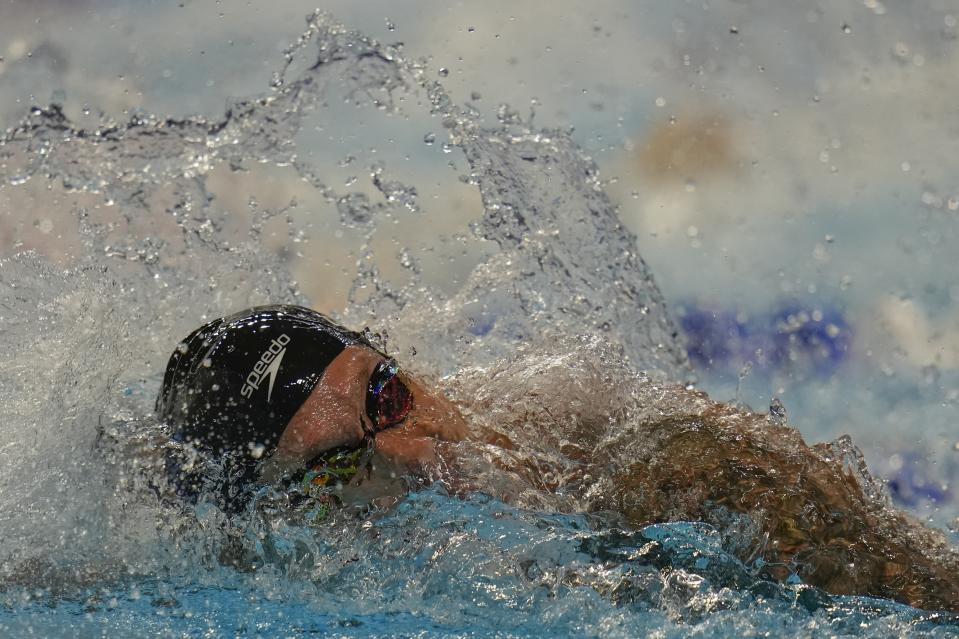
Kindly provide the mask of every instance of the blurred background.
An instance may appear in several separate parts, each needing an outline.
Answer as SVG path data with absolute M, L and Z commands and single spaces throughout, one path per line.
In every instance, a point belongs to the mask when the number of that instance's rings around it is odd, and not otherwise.
M 573 138 L 598 163 L 603 181 L 682 326 L 701 387 L 716 397 L 764 410 L 778 400 L 808 441 L 830 440 L 849 432 L 899 504 L 939 523 L 955 526 L 959 507 L 959 174 L 955 148 L 959 137 L 959 1 L 882 3 L 878 0 L 657 2 L 630 0 L 594 2 L 354 2 L 342 0 L 320 6 L 346 25 L 385 42 L 403 42 L 407 57 L 422 57 L 458 103 L 469 103 L 493 122 L 504 104 L 543 127 L 573 129 Z M 34 105 L 57 104 L 79 126 L 96 126 L 105 116 L 123 122 L 140 112 L 176 118 L 196 114 L 216 118 L 233 97 L 262 94 L 317 1 L 1 0 L 0 5 L 0 130 L 16 125 Z M 0 257 L 31 247 L 57 261 L 69 262 L 77 203 L 97 201 L 95 195 L 0 187 Z M 441 209 L 450 234 L 482 212 L 476 188 L 432 175 L 446 166 L 436 155 L 438 123 L 412 123 L 401 153 L 426 208 Z M 293 197 L 310 198 L 310 188 L 291 173 L 267 170 L 210 177 L 223 208 L 246 209 L 254 191 L 262 206 L 281 206 Z M 319 309 L 343 303 L 345 291 L 314 275 L 321 267 L 342 268 L 346 254 L 304 259 L 297 276 Z M 375 129 L 325 132 L 314 152 L 342 158 L 350 145 L 383 145 Z M 340 161 L 346 184 L 355 169 Z M 438 287 L 448 273 L 433 274 Z

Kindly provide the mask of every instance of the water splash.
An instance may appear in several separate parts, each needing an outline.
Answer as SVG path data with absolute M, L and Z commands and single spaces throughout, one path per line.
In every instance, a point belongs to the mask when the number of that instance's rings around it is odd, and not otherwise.
M 258 162 L 292 167 L 328 201 L 334 202 L 344 224 L 366 226 L 396 206 L 417 210 L 416 188 L 385 178 L 383 165 L 373 167 L 372 183 L 385 199 L 374 204 L 365 193 L 337 193 L 299 155 L 296 140 L 305 119 L 337 84 L 351 103 L 396 112 L 396 94 L 419 88 L 426 91 L 433 116 L 441 119 L 452 145 L 462 150 L 470 166 L 469 180 L 479 187 L 486 214 L 474 230 L 483 239 L 498 243 L 501 253 L 476 269 L 453 306 L 470 301 L 472 313 L 488 318 L 490 327 L 471 354 L 503 355 L 516 343 L 547 331 L 602 332 L 621 345 L 639 368 L 677 380 L 690 374 L 676 328 L 649 271 L 636 251 L 636 237 L 623 228 L 600 184 L 596 165 L 560 130 L 537 130 L 516 115 L 495 128 L 482 127 L 474 110 L 455 106 L 440 84 L 429 77 L 424 63 L 406 60 L 398 46 L 387 46 L 346 30 L 321 13 L 308 18 L 308 30 L 285 53 L 285 64 L 273 79 L 271 94 L 232 102 L 221 119 L 192 118 L 177 120 L 139 114 L 123 125 L 108 121 L 95 130 L 77 129 L 56 106 L 33 110 L 27 119 L 0 139 L 0 180 L 20 184 L 35 177 L 61 181 L 66 188 L 100 192 L 123 205 L 127 218 L 145 214 L 147 200 L 161 185 L 189 183 L 194 196 L 176 211 L 178 224 L 202 238 L 219 222 L 209 210 L 206 178 L 218 165 L 227 164 L 236 172 Z M 411 303 L 428 304 L 428 296 L 415 293 L 421 284 L 414 279 L 403 291 L 385 285 L 375 271 L 360 272 L 358 280 L 368 279 L 376 291 L 361 310 L 351 309 L 349 316 L 380 318 Z M 416 331 L 420 342 L 437 342 L 448 355 L 452 330 L 462 332 L 462 317 L 446 317 L 432 334 Z
M 0 137 L 0 183 L 9 189 L 95 193 L 102 199 L 60 214 L 75 225 L 76 242 L 64 271 L 38 255 L 16 254 L 3 260 L 3 338 L 11 365 L 2 374 L 6 431 L 2 485 L 7 514 L 19 511 L 18 504 L 35 503 L 40 509 L 32 516 L 2 518 L 8 554 L 62 552 L 70 543 L 62 533 L 68 523 L 50 527 L 49 547 L 36 541 L 39 521 L 108 518 L 84 510 L 87 502 L 113 503 L 88 485 L 109 482 L 88 458 L 99 429 L 119 419 L 149 417 L 156 383 L 171 344 L 202 319 L 261 302 L 307 302 L 293 282 L 289 257 L 268 247 L 265 229 L 274 220 L 286 221 L 287 237 L 310 238 L 294 218 L 296 201 L 281 209 L 262 208 L 252 199 L 246 211 L 221 209 L 209 181 L 221 167 L 240 176 L 258 164 L 291 169 L 338 212 L 342 226 L 359 230 L 361 245 L 346 318 L 376 325 L 396 344 L 416 345 L 418 365 L 441 371 L 496 358 L 521 343 L 551 332 L 602 332 L 617 341 L 640 367 L 673 378 L 685 373 L 685 359 L 654 283 L 599 187 L 595 167 L 562 132 L 537 131 L 515 119 L 500 128 L 482 128 L 474 111 L 455 107 L 421 62 L 405 60 L 399 47 L 382 45 L 317 14 L 309 17 L 306 32 L 287 51 L 266 95 L 231 101 L 221 117 L 172 119 L 140 112 L 124 123 L 105 121 L 92 130 L 75 126 L 57 105 L 33 109 L 23 122 Z M 378 199 L 363 191 L 341 192 L 329 186 L 322 169 L 304 160 L 296 140 L 311 115 L 333 96 L 344 96 L 353 107 L 399 112 L 397 95 L 424 90 L 433 115 L 441 119 L 452 144 L 465 153 L 488 212 L 475 230 L 480 239 L 496 241 L 501 251 L 479 266 L 457 296 L 445 301 L 431 297 L 412 268 L 410 282 L 396 287 L 380 274 L 372 241 L 380 222 L 400 209 L 417 210 L 417 189 L 390 178 L 383 163 L 372 163 L 371 181 Z M 102 543 L 108 529 L 75 527 Z M 479 317 L 488 324 L 482 335 L 469 331 Z M 82 542 L 74 547 L 78 557 L 90 550 Z M 468 354 L 458 348 L 466 340 L 473 342 Z

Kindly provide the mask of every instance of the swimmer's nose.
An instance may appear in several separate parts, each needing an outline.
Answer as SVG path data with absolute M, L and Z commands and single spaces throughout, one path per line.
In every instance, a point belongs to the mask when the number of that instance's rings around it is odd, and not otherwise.
M 398 429 L 412 436 L 428 436 L 447 441 L 459 441 L 468 437 L 469 429 L 464 418 L 455 405 L 441 394 L 432 392 L 414 379 L 407 378 L 407 382 L 413 393 L 413 406 L 409 416 Z

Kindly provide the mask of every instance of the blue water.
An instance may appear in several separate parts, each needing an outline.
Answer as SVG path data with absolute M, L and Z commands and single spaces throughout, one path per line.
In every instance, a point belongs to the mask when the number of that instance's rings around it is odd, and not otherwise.
M 959 616 L 924 612 L 880 599 L 831 596 L 800 584 L 779 585 L 753 577 L 753 570 L 725 552 L 721 533 L 700 523 L 671 523 L 629 532 L 581 517 L 522 511 L 478 495 L 465 499 L 451 498 L 430 490 L 409 495 L 394 511 L 365 523 L 340 522 L 321 529 L 282 528 L 272 533 L 273 559 L 252 573 L 215 565 L 185 566 L 164 577 L 135 575 L 60 594 L 37 589 L 4 593 L 0 616 L 0 631 L 4 637 L 409 637 L 700 636 L 707 637 L 796 636 L 947 637 L 959 634 Z M 315 564 L 302 560 L 316 551 Z

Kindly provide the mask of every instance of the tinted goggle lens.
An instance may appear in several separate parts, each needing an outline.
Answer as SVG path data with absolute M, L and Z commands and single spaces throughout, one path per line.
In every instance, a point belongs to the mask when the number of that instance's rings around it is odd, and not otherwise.
M 412 395 L 408 388 L 397 375 L 398 367 L 395 361 L 391 359 L 379 363 L 370 378 L 367 397 L 367 414 L 376 432 L 396 425 L 402 422 L 407 416 L 412 407 Z

